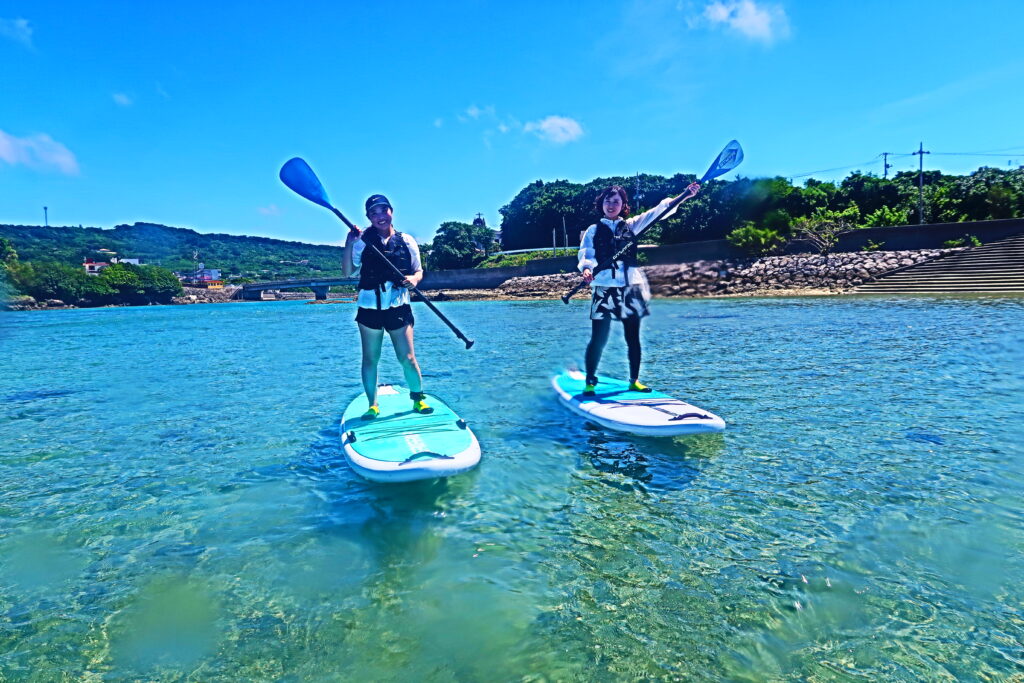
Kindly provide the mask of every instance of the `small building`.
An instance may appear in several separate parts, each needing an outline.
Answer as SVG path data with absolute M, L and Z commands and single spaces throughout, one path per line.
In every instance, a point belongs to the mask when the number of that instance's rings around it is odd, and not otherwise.
M 109 267 L 111 263 L 95 261 L 94 259 L 86 257 L 83 263 L 83 267 L 88 275 L 97 275 L 104 269 Z
M 117 252 L 105 248 L 101 248 L 94 251 L 104 260 L 99 260 L 89 257 L 84 258 L 83 266 L 87 274 L 92 275 L 97 275 L 104 269 L 118 263 L 138 266 L 142 265 L 141 259 L 135 258 L 118 258 Z
M 220 269 L 210 268 L 205 268 L 204 264 L 199 264 L 198 268 L 189 272 L 175 272 L 174 275 L 177 276 L 183 286 L 210 289 L 218 289 L 223 288 L 224 284 Z

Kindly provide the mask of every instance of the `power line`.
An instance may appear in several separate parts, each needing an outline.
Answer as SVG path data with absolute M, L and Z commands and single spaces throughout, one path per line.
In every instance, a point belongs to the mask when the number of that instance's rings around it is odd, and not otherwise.
M 868 166 L 875 163 L 880 159 L 883 163 L 883 177 L 887 178 L 888 170 L 895 167 L 888 159 L 903 159 L 923 155 L 920 151 L 908 153 L 902 153 L 884 152 L 869 160 L 844 166 L 822 169 L 788 176 L 791 180 L 809 177 L 814 175 L 846 170 L 854 168 Z M 935 152 L 927 151 L 922 153 L 946 156 L 1004 157 L 1024 154 L 1024 145 L 991 150 L 972 152 Z
M 979 153 L 957 152 L 935 152 L 936 155 L 951 156 L 970 156 L 993 157 L 1006 157 L 1007 155 L 1012 156 L 1016 154 L 1024 153 L 1024 151 L 1009 151 L 1001 154 L 993 153 Z
M 807 177 L 819 173 L 825 173 L 869 165 L 877 162 L 877 158 L 882 155 L 877 155 L 877 156 L 869 160 L 846 166 L 826 169 L 822 169 L 802 174 L 789 176 L 791 179 Z

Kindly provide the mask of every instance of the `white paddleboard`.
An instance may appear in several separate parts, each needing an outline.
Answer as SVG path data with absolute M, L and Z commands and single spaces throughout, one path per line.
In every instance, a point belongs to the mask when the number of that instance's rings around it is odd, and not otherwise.
M 586 378 L 583 372 L 570 370 L 554 377 L 552 383 L 560 402 L 574 412 L 595 423 L 611 429 L 647 436 L 671 436 L 724 431 L 725 421 L 714 414 L 658 391 L 648 393 L 629 390 L 629 382 L 600 376 L 594 396 L 582 396 Z
M 429 395 L 428 402 L 435 411 L 430 414 L 414 413 L 408 390 L 401 386 L 381 385 L 378 389 L 379 416 L 369 421 L 361 418 L 368 406 L 365 395 L 359 394 L 344 411 L 340 429 L 345 457 L 354 471 L 365 478 L 380 482 L 404 482 L 455 475 L 473 468 L 479 463 L 481 455 L 478 441 L 466 423 L 449 407 L 434 395 Z

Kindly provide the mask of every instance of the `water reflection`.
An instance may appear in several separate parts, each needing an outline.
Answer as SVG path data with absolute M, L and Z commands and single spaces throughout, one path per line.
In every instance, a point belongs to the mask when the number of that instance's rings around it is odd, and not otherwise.
M 670 439 L 620 435 L 588 423 L 585 428 L 588 433 L 581 455 L 595 470 L 613 476 L 600 479 L 604 484 L 627 491 L 665 491 L 686 489 L 699 476 L 702 460 L 714 457 L 724 451 L 725 439 L 721 433 L 686 436 Z

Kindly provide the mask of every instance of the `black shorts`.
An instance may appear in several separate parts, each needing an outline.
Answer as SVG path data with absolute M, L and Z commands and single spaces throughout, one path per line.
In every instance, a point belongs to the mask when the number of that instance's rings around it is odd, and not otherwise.
M 369 308 L 359 308 L 355 320 L 359 323 L 371 329 L 393 331 L 400 329 L 407 325 L 414 325 L 414 318 L 410 304 L 403 305 L 381 310 Z

